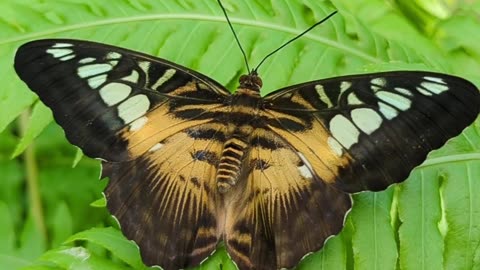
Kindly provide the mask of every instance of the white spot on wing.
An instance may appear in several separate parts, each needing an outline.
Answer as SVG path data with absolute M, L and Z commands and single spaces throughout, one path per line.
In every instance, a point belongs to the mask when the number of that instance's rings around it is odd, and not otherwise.
M 351 93 L 347 96 L 347 98 L 348 104 L 353 105 L 359 105 L 363 104 L 358 98 L 356 94 L 353 92 Z
M 136 83 L 137 83 L 139 78 L 139 74 L 136 70 L 132 70 L 131 74 L 123 78 L 122 79 L 122 80 L 131 82 Z
M 393 93 L 385 91 L 380 91 L 376 93 L 377 97 L 386 103 L 395 107 L 403 111 L 409 109 L 411 104 L 411 100 L 403 96 Z
M 374 92 L 376 92 L 382 89 L 382 88 L 375 85 L 372 85 L 371 88 Z
M 428 91 L 421 87 L 416 87 L 417 90 L 422 94 L 426 96 L 432 96 L 433 94 L 432 92 Z
M 78 68 L 78 74 L 81 78 L 85 78 L 108 72 L 113 68 L 110 64 L 91 64 L 89 65 L 85 65 Z
M 380 90 L 384 87 L 385 87 L 386 83 L 386 79 L 384 78 L 375 78 L 370 81 L 371 85 L 371 89 L 375 92 L 379 91 Z
M 166 82 L 173 77 L 176 72 L 176 70 L 174 69 L 167 69 L 164 73 L 155 83 L 152 87 L 152 89 L 157 90 L 157 88 L 164 84 Z
M 148 118 L 145 116 L 143 116 L 139 118 L 130 123 L 130 131 L 137 131 L 141 129 L 148 121 Z
M 76 57 L 75 56 L 74 54 L 70 54 L 72 55 L 68 55 L 60 58 L 59 60 L 64 61 L 70 60 Z
M 381 78 L 375 78 L 371 80 L 371 84 L 376 85 L 380 87 L 384 87 L 386 84 L 386 80 L 387 79 L 379 77 Z
M 342 81 L 340 85 L 340 91 L 343 92 L 351 87 L 352 83 L 347 81 Z
M 119 59 L 121 58 L 121 54 L 116 52 L 109 52 L 106 57 L 108 59 Z
M 308 179 L 313 179 L 313 175 L 306 165 L 302 165 L 302 166 L 297 167 L 300 173 L 300 175 Z
M 314 86 L 317 93 L 319 96 L 320 100 L 326 104 L 328 108 L 333 107 L 333 105 L 330 99 L 326 94 L 323 85 L 319 84 L 318 84 Z
M 159 143 L 156 144 L 147 151 L 152 152 L 154 152 L 162 148 L 163 146 L 163 144 Z
M 131 91 L 131 87 L 125 84 L 113 82 L 106 85 L 100 89 L 99 93 L 103 101 L 109 106 L 111 106 L 119 103 L 124 100 L 130 95 Z
M 91 88 L 95 89 L 101 85 L 106 82 L 107 76 L 105 73 L 104 75 L 96 76 L 88 79 L 87 81 Z
M 337 114 L 330 121 L 329 128 L 330 126 L 330 131 L 337 141 L 346 148 L 350 148 L 354 144 L 358 142 L 358 137 L 360 133 L 358 129 L 343 115 Z
M 52 44 L 52 48 L 62 48 L 69 47 L 73 47 L 73 45 L 68 43 L 57 43 L 53 45 Z
M 404 88 L 396 87 L 397 88 L 393 88 L 398 92 L 408 96 L 413 96 L 412 92 L 409 90 Z
M 125 123 L 130 123 L 135 120 L 143 116 L 148 110 L 150 105 L 150 101 L 146 95 L 139 94 L 129 98 L 120 104 L 117 109 L 118 109 L 119 117 L 124 120 Z
M 440 94 L 448 90 L 449 88 L 447 85 L 430 82 L 422 82 L 421 85 L 422 87 L 431 92 L 435 94 Z
M 150 66 L 151 63 L 147 61 L 142 61 L 138 63 L 139 67 L 141 68 L 145 75 L 146 84 L 148 85 L 149 83 L 149 77 L 148 73 Z
M 139 67 L 146 73 L 148 73 L 148 71 L 150 67 L 150 65 L 151 63 L 147 61 L 143 61 L 139 62 Z
M 383 102 L 379 102 L 379 109 L 383 116 L 389 120 L 390 120 L 396 117 L 396 115 L 397 117 L 399 112 L 394 108 L 387 104 Z
M 424 76 L 426 77 L 422 77 L 426 80 L 430 80 L 429 81 L 441 84 L 446 84 L 444 80 L 441 78 L 428 76 Z
M 73 54 L 73 50 L 69 49 L 47 49 L 47 51 L 46 52 L 50 54 L 55 58 L 61 58 L 68 55 Z
M 336 155 L 340 157 L 343 153 L 343 149 L 342 147 L 337 140 L 334 139 L 336 138 L 330 137 L 327 140 L 327 142 L 330 148 Z
M 309 179 L 312 179 L 313 177 L 313 173 L 312 175 L 313 169 L 311 165 L 302 153 L 298 152 L 297 153 L 298 155 L 304 164 L 304 165 L 298 167 L 299 171 L 300 169 L 300 174 L 305 177 Z M 309 170 L 307 171 L 309 172 L 305 172 L 305 169 Z M 303 168 L 304 167 L 306 168 Z M 311 177 L 308 177 L 309 176 Z
M 90 63 L 96 60 L 95 58 L 91 57 L 86 57 L 88 58 L 84 58 L 80 60 L 79 61 L 80 64 L 85 64 Z
M 351 111 L 351 116 L 353 121 L 364 133 L 369 134 L 370 134 L 379 128 L 382 123 L 382 119 L 380 115 L 374 110 L 370 108 L 359 108 Z

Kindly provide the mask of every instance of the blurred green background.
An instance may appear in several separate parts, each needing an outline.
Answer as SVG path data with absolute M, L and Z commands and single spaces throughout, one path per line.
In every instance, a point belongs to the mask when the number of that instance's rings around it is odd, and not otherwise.
M 58 37 L 94 40 L 146 52 L 195 69 L 234 89 L 240 74 L 245 73 L 243 60 L 216 2 L 212 0 L 127 1 L 65 0 L 0 0 L 0 68 L 2 79 L 0 91 L 0 269 L 144 269 L 134 243 L 123 238 L 104 206 L 101 193 L 107 181 L 99 181 L 99 162 L 82 156 L 78 150 L 67 142 L 62 131 L 52 120 L 51 114 L 14 74 L 13 59 L 16 48 L 29 40 Z M 292 84 L 339 75 L 400 69 L 433 70 L 462 76 L 480 86 L 480 1 L 424 0 L 408 1 L 352 0 L 243 1 L 223 0 L 252 65 L 281 44 L 336 9 L 340 13 L 268 60 L 260 71 L 264 84 L 264 93 Z M 324 249 L 308 257 L 299 264 L 299 269 L 480 269 L 480 125 L 478 121 L 440 150 L 434 152 L 426 163 L 416 170 L 405 183 L 379 193 L 362 193 L 354 196 L 355 205 L 341 234 L 329 240 Z M 199 268 L 207 269 L 235 269 L 222 247 Z

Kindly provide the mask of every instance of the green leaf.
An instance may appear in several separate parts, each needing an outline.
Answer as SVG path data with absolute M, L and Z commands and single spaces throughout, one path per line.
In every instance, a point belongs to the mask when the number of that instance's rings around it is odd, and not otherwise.
M 123 261 L 136 269 L 147 269 L 144 265 L 141 260 L 140 255 L 138 248 L 135 243 L 126 239 L 119 231 L 112 228 L 94 228 L 89 230 L 78 233 L 70 237 L 66 241 L 66 243 L 71 243 L 78 240 L 82 240 L 92 242 L 108 250 L 115 256 L 119 259 Z
M 326 270 L 330 269 L 341 270 L 346 269 L 347 263 L 347 246 L 346 241 L 341 234 L 336 236 L 329 239 L 328 240 L 323 248 L 319 252 L 313 253 L 305 257 L 300 263 L 297 268 L 298 270 L 305 269 L 311 269 Z
M 439 182 L 435 181 L 438 176 L 438 168 L 426 167 L 415 171 L 400 188 L 398 207 L 400 221 L 401 223 L 399 231 L 400 253 L 400 265 L 401 269 L 441 269 L 443 264 L 442 256 L 443 252 L 443 239 L 438 227 L 441 217 L 441 208 L 439 188 Z
M 22 268 L 30 265 L 31 263 L 30 261 L 19 258 L 14 256 L 8 255 L 0 254 L 0 265 L 1 265 L 3 269 L 9 269 L 13 270 Z
M 2 239 L 0 242 L 0 254 L 5 255 L 13 253 L 15 246 L 16 232 L 15 234 L 13 220 L 7 204 L 0 200 L 0 239 Z
M 23 178 L 25 175 L 23 168 L 18 160 L 6 160 L 0 159 L 0 181 L 1 185 L 0 192 L 0 200 L 4 202 L 8 207 L 10 211 L 10 217 L 12 222 L 14 226 L 18 226 L 22 219 L 24 214 L 23 211 L 22 206 L 18 204 L 18 200 L 24 196 Z
M 200 267 L 195 267 L 191 270 L 199 269 L 197 270 L 237 270 L 237 268 L 230 259 L 228 259 L 227 253 L 224 245 L 220 245 L 217 249 L 212 255 L 208 257 L 208 259 L 201 263 Z
M 27 132 L 23 136 L 12 155 L 12 159 L 20 154 L 21 154 L 44 129 L 47 125 L 51 123 L 53 117 L 50 109 L 40 102 L 37 102 L 34 107 L 28 123 Z
M 0 65 L 2 72 L 2 76 L 6 81 L 1 90 L 0 91 L 0 132 L 3 132 L 7 126 L 36 100 L 36 97 L 33 92 L 25 91 L 25 86 L 18 80 L 12 67 L 13 59 L 13 54 L 15 47 L 11 45 L 2 45 L 0 41 Z M 4 55 L 2 52 L 8 52 L 8 55 Z M 0 30 L 2 28 L 0 22 Z
M 102 198 L 96 200 L 89 205 L 93 207 L 98 207 L 102 208 L 106 207 L 107 201 L 105 197 L 106 196 L 102 196 Z
M 76 167 L 81 160 L 84 155 L 83 154 L 82 150 L 79 148 L 77 148 L 77 149 L 74 160 L 72 166 L 72 168 Z
M 68 238 L 73 232 L 72 216 L 66 203 L 64 202 L 59 202 L 56 209 L 54 210 L 54 214 L 52 218 L 51 217 L 52 222 L 51 227 L 52 228 L 51 233 L 51 243 L 53 247 L 58 246 Z
M 35 223 L 35 221 L 31 213 L 30 213 L 27 218 L 22 229 L 20 237 L 20 241 L 19 256 L 25 259 L 32 260 L 41 255 L 46 249 L 47 244 L 45 239 L 41 232 L 38 231 L 38 227 Z
M 58 267 L 62 269 L 89 270 L 127 270 L 131 268 L 120 265 L 107 258 L 101 257 L 91 253 L 86 249 L 82 247 L 63 247 L 57 249 L 51 250 L 42 255 L 38 260 L 45 262 L 54 263 Z M 26 268 L 23 270 L 31 270 L 34 268 Z
M 20 268 L 20 270 L 65 270 L 65 268 L 62 268 L 57 266 L 47 265 L 38 264 L 36 265 L 32 265 L 25 267 Z
M 480 44 L 474 41 L 480 39 L 480 34 L 478 30 L 480 27 L 480 22 L 476 18 L 479 13 L 469 9 L 466 5 L 462 11 L 441 22 L 439 29 L 432 36 L 436 43 L 444 49 L 448 53 L 447 58 L 454 70 L 472 78 L 477 84 L 480 83 L 480 74 L 477 72 L 480 68 Z
M 354 255 L 354 265 L 355 269 L 396 269 L 397 252 L 397 248 L 391 223 L 390 209 L 393 197 L 393 187 L 384 192 L 365 192 L 354 195 L 354 207 L 351 212 L 350 216 L 353 226 L 352 246 Z
M 479 266 L 477 257 L 480 244 L 480 183 L 479 179 L 480 171 L 480 159 L 463 162 L 456 162 L 443 171 L 441 175 L 442 181 L 442 186 L 443 204 L 445 208 L 445 217 L 448 227 L 447 233 L 445 237 L 445 262 L 444 264 L 446 269 L 474 269 Z

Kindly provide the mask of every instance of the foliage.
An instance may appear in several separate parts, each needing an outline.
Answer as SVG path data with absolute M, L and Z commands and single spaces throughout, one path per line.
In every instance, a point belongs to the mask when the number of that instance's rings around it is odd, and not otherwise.
M 142 1 L 138 0 L 86 1 L 19 0 L 0 2 L 0 63 L 4 84 L 0 91 L 0 256 L 0 266 L 10 269 L 144 269 L 135 244 L 123 238 L 105 209 L 89 205 L 99 199 L 107 181 L 98 181 L 99 162 L 84 158 L 72 169 L 73 158 L 79 157 L 77 150 L 67 143 L 60 128 L 51 122 L 51 114 L 15 75 L 12 65 L 15 48 L 28 40 L 58 37 L 85 39 L 108 43 L 153 54 L 199 71 L 234 89 L 239 75 L 246 72 L 243 60 L 216 2 L 211 0 Z M 341 13 L 267 60 L 260 70 L 264 83 L 265 93 L 291 84 L 338 75 L 399 69 L 435 70 L 460 75 L 480 85 L 479 4 L 440 7 L 428 1 L 393 1 L 391 5 L 381 0 L 331 0 L 266 1 L 256 0 L 243 1 L 223 0 L 251 64 L 255 64 L 265 55 L 335 9 Z M 367 192 L 354 195 L 354 207 L 347 219 L 345 229 L 337 236 L 329 240 L 324 249 L 305 258 L 297 269 L 479 269 L 480 263 L 480 126 L 479 120 L 440 150 L 432 153 L 426 163 L 414 171 L 405 183 L 378 193 Z M 224 249 L 220 249 L 198 269 L 235 269 Z

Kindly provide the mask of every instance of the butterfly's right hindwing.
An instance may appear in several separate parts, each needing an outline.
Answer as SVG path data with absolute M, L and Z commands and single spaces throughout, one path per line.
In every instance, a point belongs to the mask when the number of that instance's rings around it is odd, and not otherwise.
M 209 121 L 209 114 L 221 105 L 223 100 L 229 93 L 222 86 L 202 75 L 164 60 L 124 49 L 97 43 L 73 40 L 42 40 L 28 43 L 20 47 L 15 58 L 15 69 L 23 81 L 38 94 L 41 100 L 52 109 L 56 121 L 63 127 L 70 142 L 80 147 L 86 155 L 110 161 L 129 160 L 140 155 L 165 138 L 185 128 Z

